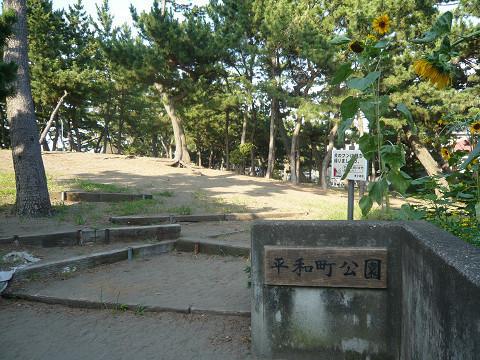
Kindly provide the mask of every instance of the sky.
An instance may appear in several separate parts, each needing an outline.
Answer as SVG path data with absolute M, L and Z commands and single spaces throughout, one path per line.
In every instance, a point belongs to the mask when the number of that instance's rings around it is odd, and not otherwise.
M 129 8 L 132 3 L 139 13 L 142 11 L 150 9 L 153 0 L 110 0 L 109 3 L 111 12 L 114 17 L 114 25 L 121 26 L 124 22 L 132 26 L 132 22 Z M 83 0 L 84 7 L 87 13 L 96 19 L 96 4 L 100 6 L 103 1 L 101 0 Z M 63 8 L 68 9 L 68 6 L 77 2 L 77 0 L 53 0 L 53 5 L 55 9 L 59 9 Z M 209 0 L 192 0 L 190 1 L 177 1 L 180 3 L 191 3 L 195 5 L 205 5 Z

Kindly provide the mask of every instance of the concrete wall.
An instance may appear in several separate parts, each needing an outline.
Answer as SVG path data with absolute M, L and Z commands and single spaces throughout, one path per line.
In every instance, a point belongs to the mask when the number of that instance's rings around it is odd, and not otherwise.
M 376 222 L 316 221 L 266 221 L 254 223 L 252 230 L 252 345 L 254 353 L 268 357 L 327 359 L 469 359 L 480 353 L 479 345 L 480 333 L 480 287 L 477 280 L 480 275 L 480 250 L 466 244 L 452 236 L 425 223 Z M 265 245 L 320 247 L 329 246 L 349 247 L 356 246 L 388 248 L 388 289 L 355 289 L 264 286 L 263 262 Z M 442 241 L 443 246 L 434 246 Z
M 480 250 L 443 231 L 425 223 L 412 223 L 405 226 L 409 236 L 402 246 L 402 318 L 401 359 L 421 360 L 440 359 L 480 359 Z

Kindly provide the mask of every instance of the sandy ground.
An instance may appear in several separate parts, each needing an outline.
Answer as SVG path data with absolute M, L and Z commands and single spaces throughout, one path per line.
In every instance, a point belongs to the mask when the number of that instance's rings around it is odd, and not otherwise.
M 0 360 L 83 360 L 87 359 L 104 360 L 139 360 L 204 359 L 208 360 L 223 359 L 252 359 L 249 348 L 250 318 L 206 315 L 187 315 L 168 313 L 146 313 L 141 316 L 133 313 L 108 310 L 86 310 L 24 302 L 12 302 L 0 298 Z
M 0 359 L 51 359 L 55 360 L 90 359 L 251 359 L 249 340 L 249 319 L 242 317 L 183 315 L 170 313 L 137 315 L 133 313 L 108 310 L 83 310 L 17 301 L 8 301 L 0 299 Z M 43 154 L 47 175 L 57 183 L 56 188 L 67 190 L 72 180 L 79 179 L 128 187 L 131 193 L 158 193 L 168 191 L 174 196 L 161 198 L 159 212 L 168 211 L 173 207 L 188 207 L 194 213 L 207 213 L 271 211 L 308 212 L 307 219 L 346 219 L 346 193 L 337 191 L 325 192 L 315 186 L 293 186 L 289 184 L 209 169 L 190 169 L 170 167 L 161 159 L 99 154 L 49 152 Z M 32 282 L 28 290 L 36 293 L 91 298 L 98 301 L 101 292 L 102 298 L 113 297 L 120 303 L 175 305 L 186 307 L 225 309 L 249 309 L 249 291 L 246 285 L 245 260 L 239 259 L 170 254 L 156 257 L 150 260 L 118 263 L 83 272 L 70 278 L 39 283 Z M 21 219 L 4 213 L 0 215 L 0 237 L 23 234 L 109 226 L 109 204 L 66 204 L 70 218 L 63 218 L 58 215 L 40 219 Z M 222 222 L 209 224 L 182 224 L 182 235 L 187 238 L 213 239 L 248 244 L 250 222 Z M 89 248 L 38 249 L 36 253 L 45 260 L 68 257 L 119 246 L 114 244 Z M 13 174 L 10 151 L 0 150 L 0 173 Z M 73 220 L 87 212 L 96 213 L 95 219 Z
M 179 168 L 167 166 L 167 160 L 163 159 L 105 154 L 45 152 L 43 158 L 47 174 L 60 184 L 75 179 L 79 179 L 130 187 L 131 192 L 156 193 L 168 190 L 173 192 L 174 196 L 165 200 L 168 206 L 190 206 L 194 213 L 217 212 L 222 209 L 229 212 L 262 211 L 308 211 L 310 219 L 342 219 L 346 217 L 346 194 L 338 191 L 323 192 L 318 186 L 309 185 L 295 186 L 278 181 L 239 175 L 230 172 L 207 169 L 195 169 Z M 45 232 L 54 227 L 57 231 L 83 227 L 72 222 L 66 223 L 55 219 L 33 219 L 26 220 L 11 216 L 0 215 L 0 237 L 9 235 L 36 232 Z M 0 149 L 0 172 L 13 173 L 13 168 L 10 151 Z M 96 225 L 108 222 L 108 207 Z M 90 205 L 94 207 L 101 205 Z
M 247 276 L 244 270 L 247 263 L 245 259 L 234 257 L 224 257 L 201 254 L 195 255 L 191 253 L 170 253 L 162 255 L 133 261 L 124 261 L 110 265 L 100 266 L 65 279 L 57 279 L 42 281 L 28 282 L 24 284 L 22 289 L 15 289 L 15 293 L 47 296 L 65 299 L 76 299 L 104 303 L 138 305 L 154 307 L 164 307 L 186 312 L 190 309 L 234 313 L 248 313 L 250 309 L 250 290 L 247 286 Z

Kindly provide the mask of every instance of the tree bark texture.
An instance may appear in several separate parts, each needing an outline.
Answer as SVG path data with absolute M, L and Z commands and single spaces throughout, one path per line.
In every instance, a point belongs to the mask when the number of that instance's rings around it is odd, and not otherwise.
M 230 113 L 230 109 L 226 109 L 225 114 L 225 160 L 226 170 L 228 171 L 230 167 L 229 148 L 229 133 Z
M 123 89 L 122 92 L 120 103 L 120 109 L 118 123 L 117 145 L 117 154 L 122 154 L 122 139 L 123 129 L 125 118 L 124 120 L 125 114 L 125 92 Z
M 291 181 L 294 184 L 298 184 L 300 181 L 299 176 L 300 178 L 300 171 L 299 166 L 300 168 L 299 157 L 299 137 L 301 126 L 301 119 L 297 118 L 295 124 L 294 130 L 292 136 L 291 146 L 290 153 L 290 159 Z
M 405 133 L 408 141 L 417 158 L 429 176 L 442 175 L 442 170 L 439 165 L 431 155 L 426 147 L 422 143 L 419 138 L 410 131 L 406 130 Z M 443 178 L 439 179 L 440 184 L 448 189 L 449 187 L 447 181 Z
M 279 109 L 279 100 L 274 96 L 271 100 L 271 113 L 270 124 L 269 143 L 269 147 L 267 164 L 267 168 L 265 178 L 269 179 L 273 177 L 273 174 L 275 162 L 275 145 L 277 126 L 278 117 Z
M 64 93 L 59 100 L 56 106 L 52 112 L 48 121 L 41 135 L 39 141 L 41 145 L 45 140 L 50 128 L 51 127 L 56 116 L 65 98 L 68 94 L 69 93 L 65 90 L 64 89 Z
M 173 129 L 174 134 L 175 148 L 175 153 L 174 162 L 176 163 L 183 162 L 187 164 L 191 162 L 189 153 L 187 147 L 185 134 L 182 119 L 177 115 L 175 103 L 169 94 L 168 94 L 161 83 L 155 83 L 155 87 L 161 95 L 163 104 L 166 111 L 171 121 Z
M 327 176 L 328 167 L 332 156 L 332 153 L 334 145 L 334 140 L 338 129 L 338 125 L 336 122 L 330 131 L 328 137 L 328 143 L 325 156 L 322 162 L 321 175 L 321 183 L 322 189 L 326 190 L 328 189 Z
M 15 83 L 16 95 L 7 98 L 7 117 L 10 122 L 10 131 L 12 154 L 16 183 L 16 199 L 15 210 L 18 215 L 25 216 L 42 216 L 50 214 L 51 207 L 45 171 L 42 159 L 38 133 L 30 84 L 28 64 L 27 21 L 26 15 L 27 11 L 26 0 L 4 0 L 4 10 L 13 9 L 17 15 L 17 21 L 13 27 L 13 34 L 9 37 L 4 53 L 4 62 L 14 61 L 18 66 L 17 78 Z

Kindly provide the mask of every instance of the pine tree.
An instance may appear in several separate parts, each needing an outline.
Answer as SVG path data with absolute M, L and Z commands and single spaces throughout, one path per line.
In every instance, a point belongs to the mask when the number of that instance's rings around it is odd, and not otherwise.
M 31 91 L 28 64 L 27 26 L 27 11 L 26 0 L 4 0 L 4 12 L 14 11 L 16 16 L 16 22 L 13 26 L 12 36 L 8 38 L 6 47 L 4 51 L 4 61 L 9 64 L 12 60 L 18 67 L 18 72 L 15 84 L 16 94 L 7 98 L 7 116 L 10 122 L 10 130 L 12 153 L 16 182 L 16 199 L 15 210 L 18 215 L 29 216 L 38 216 L 51 214 L 51 207 L 46 177 L 40 150 L 38 130 Z

